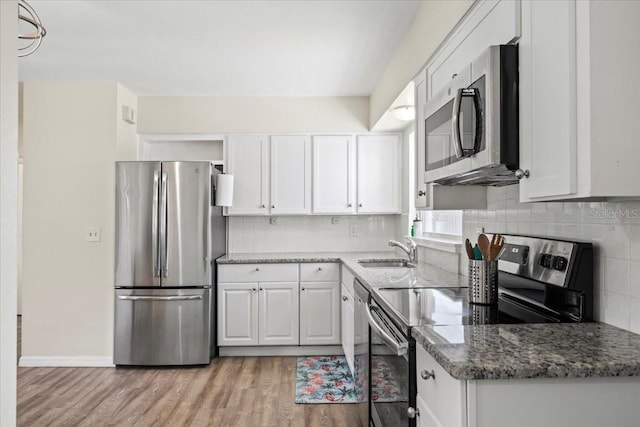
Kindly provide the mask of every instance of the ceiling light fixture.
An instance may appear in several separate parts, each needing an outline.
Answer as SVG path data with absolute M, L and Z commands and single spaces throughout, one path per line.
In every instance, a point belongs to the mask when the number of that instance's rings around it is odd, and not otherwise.
M 410 121 L 415 119 L 415 109 L 413 105 L 402 105 L 396 107 L 391 110 L 392 114 L 398 119 L 404 121 Z
M 39 17 L 33 8 L 24 0 L 18 0 L 18 12 L 19 24 L 23 22 L 33 27 L 35 31 L 24 33 L 18 32 L 18 40 L 28 40 L 27 45 L 18 47 L 18 57 L 22 57 L 30 55 L 38 49 L 43 39 L 47 33 Z

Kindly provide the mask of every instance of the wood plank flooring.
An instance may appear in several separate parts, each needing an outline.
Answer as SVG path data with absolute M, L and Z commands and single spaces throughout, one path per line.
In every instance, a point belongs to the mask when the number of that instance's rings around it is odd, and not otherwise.
M 214 359 L 209 366 L 188 368 L 18 368 L 18 426 L 25 426 L 346 426 L 361 426 L 353 404 L 294 404 L 296 357 L 226 357 Z

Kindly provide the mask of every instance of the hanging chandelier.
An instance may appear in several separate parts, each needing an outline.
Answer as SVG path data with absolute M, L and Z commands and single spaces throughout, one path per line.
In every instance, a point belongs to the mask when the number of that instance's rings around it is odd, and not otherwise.
M 33 27 L 33 31 L 22 33 L 19 29 L 18 37 L 19 41 L 24 41 L 24 46 L 18 46 L 18 56 L 22 57 L 30 55 L 38 49 L 43 39 L 47 34 L 46 30 L 42 24 L 40 19 L 34 9 L 24 0 L 18 0 L 18 11 L 19 25 L 23 22 L 29 26 Z

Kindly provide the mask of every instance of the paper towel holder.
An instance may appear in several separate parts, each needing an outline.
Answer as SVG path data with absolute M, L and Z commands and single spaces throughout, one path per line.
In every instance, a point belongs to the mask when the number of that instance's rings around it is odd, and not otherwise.
M 231 207 L 232 205 L 233 198 L 234 180 L 234 176 L 229 174 L 219 174 L 216 176 L 215 195 L 215 206 Z

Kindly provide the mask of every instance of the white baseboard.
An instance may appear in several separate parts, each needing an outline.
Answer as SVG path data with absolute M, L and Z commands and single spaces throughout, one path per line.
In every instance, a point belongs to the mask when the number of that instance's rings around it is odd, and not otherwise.
M 114 367 L 113 358 L 111 357 L 83 356 L 21 356 L 18 365 L 20 367 Z
M 264 346 L 242 347 L 219 347 L 219 354 L 221 357 L 230 356 L 323 356 L 342 355 L 344 354 L 342 346 L 336 345 L 331 346 Z

